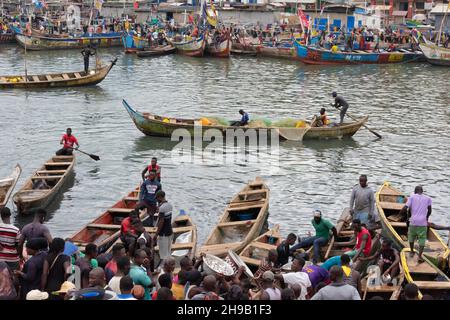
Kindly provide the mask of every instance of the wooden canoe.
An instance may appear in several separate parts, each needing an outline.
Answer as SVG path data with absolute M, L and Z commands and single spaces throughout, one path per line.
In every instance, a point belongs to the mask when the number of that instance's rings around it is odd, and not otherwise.
M 450 290 L 450 279 L 426 257 L 423 257 L 426 262 L 418 263 L 418 257 L 417 253 L 412 257 L 410 257 L 410 248 L 405 248 L 400 253 L 401 264 L 405 274 L 405 278 L 408 283 L 415 283 L 419 289 L 419 298 L 421 299 L 423 294 L 429 294 L 435 298 L 435 300 L 442 298 L 441 296 Z
M 257 47 L 256 48 L 257 54 L 258 56 L 262 56 L 276 58 L 292 59 L 293 61 L 296 57 L 295 52 L 293 45 L 287 46 L 273 46 L 261 45 Z
M 8 76 L 0 76 L 0 88 L 25 88 L 48 87 L 65 87 L 86 86 L 98 84 L 104 79 L 115 64 L 117 60 L 117 58 L 108 65 L 101 66 L 94 70 L 90 70 L 87 74 L 83 71 L 75 72 L 70 72 L 50 74 L 32 75 L 26 75 Z
M 239 129 L 246 130 L 250 129 L 258 131 L 263 130 L 267 131 L 274 130 L 278 130 L 281 128 L 269 127 L 239 127 L 218 125 L 200 126 L 200 119 L 185 119 L 169 117 L 163 117 L 146 112 L 142 113 L 135 110 L 123 99 L 123 105 L 136 126 L 141 132 L 148 136 L 171 137 L 173 133 L 176 129 L 186 129 L 194 138 L 194 132 L 200 129 L 202 133 L 209 129 L 216 129 L 221 131 L 225 135 L 227 129 Z M 331 139 L 349 137 L 353 136 L 368 119 L 368 115 L 356 121 L 351 123 L 346 123 L 333 127 L 311 127 L 305 134 L 303 128 L 299 128 L 299 133 L 303 135 L 303 139 Z M 291 130 L 296 128 L 287 128 Z
M 407 218 L 406 215 L 400 215 L 400 211 L 404 206 L 407 200 L 406 195 L 393 187 L 386 181 L 380 188 L 376 194 L 375 199 L 383 229 L 386 232 L 387 236 L 393 240 L 396 247 L 400 250 L 403 248 L 408 248 L 409 246 L 407 238 L 408 230 L 406 222 Z M 434 229 L 428 227 L 428 235 L 427 240 L 423 254 L 429 258 L 434 264 L 441 268 L 445 268 L 446 262 L 450 253 L 448 246 Z
M 206 50 L 207 54 L 213 57 L 224 58 L 229 58 L 231 53 L 231 46 L 232 44 L 230 35 L 226 37 L 228 38 L 218 44 L 214 44 L 211 38 L 208 41 L 206 46 Z
M 206 46 L 206 41 L 207 33 L 205 33 L 194 39 L 186 41 L 184 40 L 180 41 L 168 40 L 177 50 L 177 53 L 183 55 L 194 57 L 203 57 Z
M 431 64 L 441 66 L 450 66 L 450 48 L 441 47 L 427 41 L 427 43 L 421 44 L 419 45 L 427 61 Z
M 9 33 L 0 33 L 0 44 L 13 43 L 15 42 L 15 37 L 13 33 L 11 32 L 7 32 Z
M 75 162 L 75 156 L 53 156 L 36 171 L 33 174 L 25 183 L 21 189 L 13 195 L 13 200 L 20 214 L 30 214 L 30 209 L 38 207 L 46 208 L 52 201 L 61 189 L 65 183 L 73 173 L 73 169 Z M 34 184 L 40 180 L 43 180 L 48 185 L 49 189 L 33 189 Z
M 176 49 L 176 48 L 171 45 L 168 45 L 164 46 L 160 46 L 153 48 L 145 48 L 142 50 L 136 52 L 137 56 L 141 58 L 146 57 L 152 57 L 166 55 L 170 54 L 175 53 Z
M 246 245 L 259 236 L 266 220 L 268 216 L 269 198 L 269 189 L 259 176 L 253 181 L 249 182 L 239 193 L 234 196 L 219 219 L 218 223 L 209 235 L 203 246 L 200 248 L 199 252 L 214 255 L 222 258 L 226 256 L 229 250 L 233 250 L 238 255 Z
M 0 209 L 6 206 L 10 197 L 19 178 L 21 174 L 22 170 L 19 164 L 17 164 L 13 171 L 11 175 L 6 178 L 2 179 L 0 179 Z
M 258 269 L 262 259 L 267 258 L 269 250 L 276 249 L 280 245 L 282 241 L 281 236 L 279 232 L 279 224 L 265 233 L 258 237 L 247 245 L 238 256 L 244 261 L 253 273 Z
M 365 276 L 361 281 L 362 290 L 363 294 L 362 300 L 369 300 L 375 296 L 379 296 L 386 300 L 399 300 L 402 289 L 404 283 L 405 277 L 403 269 L 400 262 L 399 266 L 400 270 L 399 274 L 396 278 L 396 285 L 390 286 L 383 284 L 376 286 L 367 286 L 368 275 Z

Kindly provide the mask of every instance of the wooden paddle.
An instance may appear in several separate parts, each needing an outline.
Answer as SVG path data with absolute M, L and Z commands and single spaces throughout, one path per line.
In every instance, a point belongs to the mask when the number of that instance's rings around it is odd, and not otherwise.
M 369 130 L 372 133 L 376 136 L 381 139 L 382 137 L 382 136 L 368 127 L 364 124 L 362 124 L 362 126 Z M 358 121 L 358 119 L 354 117 L 350 114 L 346 112 L 346 114 L 347 116 L 355 121 Z M 334 107 L 339 110 L 342 110 L 338 107 L 335 107 L 332 103 L 331 105 Z
M 92 154 L 90 154 L 81 150 L 72 148 L 72 150 L 75 150 L 82 153 L 87 155 L 92 159 L 96 161 L 99 161 L 100 159 L 100 157 L 96 155 Z

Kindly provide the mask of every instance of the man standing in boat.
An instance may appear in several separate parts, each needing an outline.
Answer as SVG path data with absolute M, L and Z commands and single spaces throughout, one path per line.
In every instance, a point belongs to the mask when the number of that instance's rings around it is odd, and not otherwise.
M 79 148 L 79 144 L 75 136 L 72 135 L 72 130 L 71 128 L 67 128 L 66 132 L 63 136 L 60 141 L 60 144 L 63 144 L 63 148 L 57 151 L 55 154 L 59 156 L 64 155 L 72 155 L 73 153 L 74 145 L 76 145 L 75 151 Z
M 351 194 L 350 203 L 350 212 L 354 220 L 355 219 L 359 219 L 364 225 L 368 226 L 369 222 L 375 218 L 374 212 L 375 206 L 374 192 L 367 184 L 367 175 L 361 175 L 359 179 L 359 184 L 354 186 Z
M 84 60 L 84 70 L 87 75 L 89 68 L 89 62 L 90 56 L 92 56 L 96 55 L 96 51 L 90 44 L 80 52 L 83 56 Z
M 332 95 L 335 100 L 335 103 L 331 105 L 340 110 L 340 124 L 342 125 L 346 113 L 349 106 L 349 105 L 346 101 L 346 100 L 339 96 L 338 96 L 336 92 L 333 92 Z

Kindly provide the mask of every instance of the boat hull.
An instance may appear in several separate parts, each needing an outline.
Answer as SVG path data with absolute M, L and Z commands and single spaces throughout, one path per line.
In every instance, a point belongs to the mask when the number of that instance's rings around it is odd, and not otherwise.
M 222 58 L 229 58 L 231 53 L 231 46 L 232 44 L 229 36 L 225 41 L 223 41 L 217 46 L 216 46 L 212 43 L 208 43 L 206 47 L 206 50 L 207 54 L 213 57 Z
M 224 135 L 228 129 L 240 129 L 244 130 L 249 129 L 258 131 L 263 130 L 269 131 L 273 129 L 277 130 L 279 128 L 254 128 L 219 126 L 195 126 L 194 124 L 196 120 L 185 120 L 191 122 L 191 124 L 185 123 L 171 123 L 158 120 L 153 116 L 154 119 L 151 119 L 152 115 L 145 113 L 143 114 L 134 110 L 125 100 L 123 104 L 137 128 L 143 133 L 148 136 L 171 137 L 175 130 L 180 129 L 186 129 L 193 138 L 199 129 L 202 134 L 209 129 L 215 129 L 220 130 Z M 312 127 L 304 134 L 303 139 L 339 139 L 353 136 L 368 119 L 368 116 L 367 116 L 353 123 L 332 127 Z
M 138 57 L 142 58 L 145 57 L 153 57 L 167 55 L 174 53 L 175 53 L 176 50 L 177 49 L 170 45 L 169 46 L 159 47 L 161 48 L 156 48 L 146 49 L 139 51 L 136 52 Z
M 437 45 L 431 44 L 420 44 L 420 48 L 424 54 L 427 61 L 431 64 L 439 66 L 450 66 L 450 49 L 436 46 Z
M 295 51 L 293 46 L 285 47 L 279 47 L 261 46 L 256 47 L 257 55 L 261 56 L 277 58 L 291 59 L 295 59 Z
M 14 43 L 15 41 L 15 37 L 13 33 L 7 33 L 5 34 L 0 34 L 0 44 Z
M 4 207 L 7 204 L 10 197 L 12 193 L 21 174 L 22 170 L 19 164 L 17 164 L 12 173 L 10 176 L 4 179 L 0 179 L 0 209 Z
M 202 36 L 197 39 L 196 39 L 189 41 L 176 42 L 172 42 L 172 45 L 177 49 L 177 53 L 183 55 L 193 57 L 203 57 L 205 50 L 206 46 L 206 42 L 205 35 L 202 35 Z
M 121 39 L 125 52 L 126 53 L 136 53 L 139 51 L 144 50 L 145 47 L 149 45 L 147 39 L 135 36 L 135 35 L 128 34 L 124 34 Z

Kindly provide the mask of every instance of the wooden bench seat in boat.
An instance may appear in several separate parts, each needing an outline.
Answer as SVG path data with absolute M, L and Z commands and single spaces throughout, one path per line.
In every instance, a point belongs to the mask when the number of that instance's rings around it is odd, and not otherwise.
M 194 229 L 193 228 L 192 226 L 187 226 L 183 227 L 175 227 L 172 229 L 174 234 L 179 234 L 183 233 L 190 232 Z M 151 234 L 153 234 L 156 232 L 157 228 L 155 227 L 145 227 L 145 230 Z
M 260 265 L 261 261 L 257 259 L 255 259 L 248 257 L 244 256 L 240 256 L 240 257 L 243 262 L 255 265 Z
M 36 172 L 39 174 L 45 174 L 52 173 L 59 174 L 63 174 L 67 172 L 67 170 L 40 170 Z
M 126 201 L 139 201 L 139 197 L 132 197 L 126 196 L 128 197 L 124 197 L 123 200 Z
M 173 243 L 171 246 L 171 250 L 178 250 L 189 249 L 193 248 L 194 244 L 195 243 L 190 242 L 188 243 Z M 159 250 L 159 247 L 157 246 L 154 248 L 157 250 Z
M 34 180 L 55 180 L 60 179 L 64 176 L 62 175 L 49 175 L 45 176 L 32 176 L 31 179 Z
M 88 228 L 108 229 L 115 230 L 119 230 L 121 227 L 121 225 L 107 224 L 98 224 L 92 223 L 87 225 Z
M 64 80 L 70 80 L 69 76 L 65 73 L 63 73 L 62 76 Z
M 405 218 L 405 216 L 403 214 L 399 213 L 397 214 L 388 216 L 387 219 L 387 220 L 397 222 L 399 222 Z
M 380 202 L 380 205 L 383 209 L 388 210 L 400 210 L 404 207 L 405 203 L 386 202 Z
M 37 197 L 41 197 L 46 193 L 47 193 L 52 189 L 38 189 L 34 190 L 31 190 L 21 191 L 19 195 L 18 195 L 22 200 L 26 201 L 29 199 L 33 199 Z
M 83 78 L 82 77 L 79 72 L 75 72 L 74 74 L 77 79 L 79 78 Z
M 241 242 L 234 242 L 232 243 L 223 243 L 210 245 L 206 244 L 202 247 L 208 251 L 213 251 L 217 249 L 219 249 L 221 250 L 225 248 L 227 249 L 231 249 L 241 245 Z M 200 248 L 200 252 L 202 252 L 201 250 Z
M 269 244 L 262 242 L 256 242 L 256 241 L 252 243 L 252 247 L 259 248 L 263 249 L 270 250 L 274 249 L 274 245 Z
M 407 226 L 406 222 L 389 222 L 392 227 L 402 227 L 406 228 Z
M 261 208 L 263 205 L 263 203 L 259 203 L 259 204 L 250 205 L 246 204 L 241 205 L 243 206 L 236 205 L 230 206 L 228 209 L 227 207 L 227 211 L 232 212 L 237 212 L 242 211 L 246 209 Z
M 241 225 L 253 224 L 257 221 L 255 220 L 243 220 L 245 221 L 241 221 L 223 222 L 218 224 L 217 226 L 220 227 L 240 226 Z
M 33 77 L 32 75 L 32 80 L 35 82 L 39 82 L 40 81 L 38 77 L 39 76 L 34 75 Z
M 446 282 L 442 281 L 414 281 L 414 282 L 418 287 L 420 289 L 433 289 L 446 290 L 450 290 L 450 281 Z
M 53 81 L 52 77 L 49 75 L 45 75 L 45 76 L 48 82 L 49 81 Z
M 72 162 L 46 162 L 45 165 L 50 166 L 68 166 L 72 164 Z
M 109 208 L 107 211 L 111 213 L 129 213 L 133 211 L 135 209 L 127 208 Z
M 239 192 L 239 195 L 246 195 L 255 194 L 262 193 L 266 193 L 266 190 L 262 189 L 258 189 L 256 190 L 252 190 Z
M 397 290 L 398 288 L 394 286 L 382 285 L 380 286 L 367 286 L 366 289 L 367 292 L 372 292 L 370 293 L 379 292 L 393 292 Z

